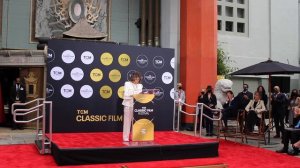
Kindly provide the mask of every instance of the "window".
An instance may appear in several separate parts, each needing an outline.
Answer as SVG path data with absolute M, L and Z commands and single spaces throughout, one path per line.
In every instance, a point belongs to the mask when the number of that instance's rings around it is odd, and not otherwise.
M 218 32 L 222 34 L 226 34 L 242 36 L 248 36 L 249 18 L 248 14 L 249 8 L 249 0 L 219 0 L 217 8 L 218 12 L 218 22 L 217 20 L 218 28 Z
M 220 20 L 218 20 L 218 30 L 222 30 L 222 21 Z
M 233 30 L 233 22 L 231 21 L 226 21 L 226 31 L 232 32 Z
M 245 33 L 245 23 L 237 23 L 237 32 L 240 33 Z
M 245 4 L 245 1 L 243 0 L 237 0 L 237 3 L 240 4 Z
M 244 18 L 245 16 L 245 10 L 242 8 L 237 8 L 237 17 L 240 18 Z
M 220 5 L 218 5 L 218 15 L 222 15 L 222 6 Z
M 233 17 L 233 7 L 229 7 L 227 5 L 225 9 L 226 9 L 225 12 L 226 10 L 225 14 L 226 12 L 226 16 L 231 17 Z

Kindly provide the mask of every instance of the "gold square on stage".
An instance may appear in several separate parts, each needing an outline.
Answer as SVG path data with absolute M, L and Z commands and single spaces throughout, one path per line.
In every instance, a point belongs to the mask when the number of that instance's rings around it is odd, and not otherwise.
M 133 126 L 132 136 L 132 140 L 135 141 L 153 141 L 154 139 L 154 126 L 153 122 L 147 119 L 141 119 L 137 121 L 136 121 Z

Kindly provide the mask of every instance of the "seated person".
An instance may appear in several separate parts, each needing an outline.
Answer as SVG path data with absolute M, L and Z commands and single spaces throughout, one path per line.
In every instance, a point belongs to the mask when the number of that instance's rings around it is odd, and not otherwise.
M 288 153 L 290 155 L 298 155 L 299 151 L 299 148 L 293 145 L 293 150 L 290 151 L 288 150 L 289 146 L 289 141 L 291 141 L 291 144 L 295 144 L 298 145 L 298 143 L 297 143 L 300 139 L 300 129 L 298 128 L 286 128 L 283 133 L 282 140 L 282 142 L 284 145 L 282 149 L 275 151 L 278 153 Z
M 266 111 L 266 110 L 263 99 L 262 101 L 261 98 L 261 96 L 259 92 L 255 92 L 254 97 L 254 99 L 249 102 L 245 109 L 246 113 L 247 111 L 246 120 L 246 131 L 249 132 L 253 132 L 254 128 L 254 124 L 259 125 L 259 122 L 262 116 L 262 112 Z
M 238 113 L 238 103 L 237 99 L 234 98 L 234 95 L 232 91 L 227 91 L 226 96 L 227 94 L 227 100 L 225 104 L 223 106 L 224 109 L 222 111 L 222 116 L 223 114 L 222 119 L 223 121 L 225 126 L 225 130 L 226 130 L 228 125 L 227 124 L 228 118 L 232 117 L 236 117 Z

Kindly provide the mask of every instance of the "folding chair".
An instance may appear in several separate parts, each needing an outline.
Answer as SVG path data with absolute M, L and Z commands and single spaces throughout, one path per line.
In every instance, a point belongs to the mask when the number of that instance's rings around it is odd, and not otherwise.
M 222 121 L 222 126 L 223 130 L 219 132 L 221 137 L 222 133 L 226 141 L 227 139 L 227 137 L 233 137 L 235 138 L 235 142 L 237 142 L 237 138 L 241 138 L 241 141 L 244 142 L 245 134 L 243 133 L 245 120 L 245 112 L 246 111 L 242 110 L 238 112 L 237 116 L 232 117 L 228 118 L 228 126 L 226 130 L 224 130 L 224 126 Z
M 249 134 L 245 134 L 246 142 L 247 143 L 248 143 L 248 139 L 250 139 L 257 140 L 258 146 L 259 148 L 260 146 L 260 141 L 264 141 L 265 146 L 266 144 L 266 138 L 267 128 L 266 130 L 267 126 L 265 124 L 265 117 L 266 113 L 267 113 L 269 112 L 265 111 L 263 113 L 262 111 L 262 116 L 259 121 L 258 126 L 258 130 L 250 133 Z

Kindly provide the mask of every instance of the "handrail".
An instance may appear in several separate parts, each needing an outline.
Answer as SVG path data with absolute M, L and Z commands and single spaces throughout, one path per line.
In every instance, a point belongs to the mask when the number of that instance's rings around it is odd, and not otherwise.
M 20 111 L 31 111 L 39 108 L 44 106 L 45 105 L 41 104 L 39 105 L 38 105 L 28 109 L 15 109 L 13 112 L 13 114 Z M 18 115 L 20 114 L 15 114 Z M 23 114 L 23 113 L 22 112 L 22 114 Z
M 220 109 L 213 109 L 206 105 L 207 104 L 201 103 L 197 103 L 198 109 L 200 105 L 201 106 L 200 119 L 200 128 L 202 125 L 203 120 L 202 122 L 203 119 L 203 116 L 213 121 L 221 121 L 222 117 L 222 113 Z M 203 107 L 204 107 L 212 111 L 217 112 L 218 112 L 219 118 L 212 118 L 203 113 Z M 202 133 L 202 129 L 199 129 L 199 132 L 201 138 Z
M 173 128 L 175 131 L 175 126 L 174 128 L 175 122 L 175 117 L 176 103 L 178 107 L 177 112 L 177 129 L 179 132 L 180 118 L 180 113 L 182 113 L 189 116 L 197 116 L 195 117 L 194 130 L 194 134 L 196 137 L 197 131 L 197 125 L 198 121 L 199 109 L 200 111 L 200 128 L 201 128 L 203 116 L 208 119 L 214 121 L 219 121 L 223 118 L 222 117 L 221 109 L 215 109 L 211 108 L 205 104 L 203 103 L 198 103 L 195 105 L 191 105 L 186 103 L 179 100 L 174 100 L 174 111 L 173 124 Z M 212 118 L 203 113 L 203 108 L 209 109 L 210 110 L 217 114 L 218 114 L 219 117 L 217 118 Z M 193 113 L 189 113 L 181 109 L 183 105 L 189 107 L 195 108 L 197 112 Z M 202 133 L 202 129 L 199 129 L 200 131 L 200 137 Z
M 41 154 L 49 153 L 50 151 L 52 139 L 52 102 L 50 101 L 46 101 L 45 98 L 37 98 L 37 99 L 24 103 L 13 103 L 11 107 L 11 114 L 12 112 L 14 122 L 19 123 L 29 123 L 35 121 L 37 125 L 36 130 L 37 128 L 36 136 L 36 140 L 39 141 L 41 140 L 42 145 L 42 149 L 39 149 Z M 46 137 L 46 106 L 49 106 L 49 122 L 49 137 Z M 36 112 L 36 116 L 34 118 L 21 121 L 17 120 L 17 116 L 24 116 Z M 22 109 L 15 109 L 15 106 L 24 106 L 35 103 L 36 104 L 32 107 L 28 109 L 20 108 Z M 42 126 L 42 133 L 41 136 L 39 132 L 40 130 L 40 126 L 39 124 L 41 118 L 43 123 Z M 46 151 L 46 149 L 45 145 L 49 146 Z M 39 112 L 41 111 L 42 113 Z
M 15 106 L 24 106 L 34 103 L 38 103 L 38 105 L 40 101 L 45 101 L 45 99 L 43 98 L 39 98 L 35 99 L 31 101 L 23 103 L 13 103 L 11 107 L 11 113 L 13 116 L 14 112 Z
M 30 104 L 34 102 L 44 101 L 46 99 L 44 98 L 38 98 L 36 99 L 35 99 L 31 101 L 23 103 L 15 103 L 11 104 L 14 106 L 19 105 L 25 105 L 23 106 Z
M 184 102 L 178 100 L 174 100 L 175 103 L 180 103 L 182 105 L 189 106 L 187 107 L 192 107 L 196 108 L 198 106 L 194 105 L 190 105 Z
M 215 109 L 211 108 L 205 104 L 203 103 L 197 103 L 197 105 L 202 105 L 208 109 L 212 111 L 222 112 L 221 111 L 223 110 L 219 109 Z

